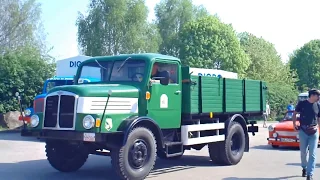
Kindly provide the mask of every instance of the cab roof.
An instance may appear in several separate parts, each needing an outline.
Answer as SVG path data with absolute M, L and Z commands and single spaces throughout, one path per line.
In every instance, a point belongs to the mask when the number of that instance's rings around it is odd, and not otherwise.
M 110 56 L 99 56 L 93 57 L 89 59 L 84 61 L 85 62 L 89 62 L 97 60 L 103 61 L 114 60 L 124 60 L 128 58 L 129 57 L 133 58 L 133 60 L 136 59 L 141 59 L 149 61 L 151 61 L 155 59 L 161 59 L 175 61 L 180 62 L 180 60 L 178 58 L 171 56 L 161 54 L 153 53 L 143 53 L 139 54 L 125 54 Z

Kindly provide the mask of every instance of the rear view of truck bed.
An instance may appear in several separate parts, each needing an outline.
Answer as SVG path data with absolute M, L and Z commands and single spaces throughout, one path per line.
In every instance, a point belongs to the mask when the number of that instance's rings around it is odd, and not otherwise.
M 265 111 L 266 101 L 266 86 L 265 82 L 260 81 L 256 80 L 234 79 L 221 78 L 204 76 L 190 75 L 189 67 L 184 67 L 182 70 L 182 79 L 191 79 L 191 83 L 184 83 L 183 86 L 182 102 L 183 106 L 182 108 L 182 112 L 184 116 L 204 114 L 210 114 L 208 113 L 219 114 L 233 114 L 237 113 L 244 114 L 261 114 Z

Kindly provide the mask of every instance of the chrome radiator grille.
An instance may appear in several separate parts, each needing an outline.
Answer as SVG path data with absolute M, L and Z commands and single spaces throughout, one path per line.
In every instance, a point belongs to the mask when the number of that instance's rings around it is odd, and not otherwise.
M 44 122 L 43 127 L 49 129 L 72 129 L 74 128 L 75 114 L 75 110 L 76 96 L 72 95 L 60 95 L 56 94 L 58 95 L 51 95 L 47 96 L 45 103 L 44 120 Z

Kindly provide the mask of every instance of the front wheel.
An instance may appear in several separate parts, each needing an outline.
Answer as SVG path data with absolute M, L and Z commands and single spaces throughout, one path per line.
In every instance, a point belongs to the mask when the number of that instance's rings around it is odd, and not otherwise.
M 46 155 L 48 160 L 52 167 L 62 172 L 71 172 L 76 171 L 82 167 L 85 163 L 88 157 L 88 152 L 85 146 L 81 145 L 71 145 L 67 143 L 69 142 L 63 141 L 47 141 L 46 144 Z
M 141 180 L 145 179 L 153 168 L 156 160 L 157 152 L 157 147 L 155 138 L 153 133 L 148 129 L 144 127 L 137 127 L 131 131 L 128 137 L 126 145 L 118 149 L 111 149 L 111 155 L 112 165 L 115 170 L 122 180 Z

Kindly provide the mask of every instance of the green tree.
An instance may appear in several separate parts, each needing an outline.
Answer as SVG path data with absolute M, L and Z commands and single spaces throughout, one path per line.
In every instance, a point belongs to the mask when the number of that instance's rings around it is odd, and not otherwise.
M 35 96 L 41 92 L 43 85 L 44 81 L 48 78 L 53 76 L 55 66 L 52 62 L 52 59 L 48 56 L 43 56 L 38 48 L 35 48 L 31 46 L 23 47 L 13 51 L 7 51 L 2 55 L 0 55 L 0 113 L 5 113 L 5 112 L 18 109 L 18 105 L 16 97 L 14 96 L 15 92 L 19 91 L 22 97 L 23 107 L 28 107 L 32 105 L 32 102 Z
M 47 50 L 45 44 L 45 37 L 43 33 L 43 28 L 41 22 L 41 5 L 34 0 L 0 0 L 0 64 L 0 113 L 4 113 L 8 111 L 18 109 L 18 104 L 14 93 L 18 91 L 22 96 L 23 106 L 26 107 L 32 105 L 33 98 L 40 93 L 45 79 L 53 75 L 54 69 L 53 59 L 47 55 Z
M 271 83 L 267 83 L 268 89 L 268 99 L 270 107 L 271 113 L 271 117 L 275 119 L 280 117 L 283 118 L 285 114 L 287 106 L 290 102 L 291 101 L 295 102 L 295 100 L 297 100 L 298 93 L 297 92 L 293 87 L 287 84 L 276 82 L 269 82 Z
M 39 3 L 36 3 L 36 0 L 0 0 L 0 36 L 0 54 L 4 52 L 9 49 L 12 50 L 19 49 L 19 47 L 30 45 L 35 45 L 39 48 L 44 52 L 47 50 L 45 44 L 45 37 L 43 33 L 43 29 L 40 16 L 41 14 L 41 8 Z
M 179 33 L 183 27 L 186 23 L 204 16 L 207 16 L 208 14 L 207 10 L 202 6 L 196 6 L 192 4 L 192 0 L 162 0 L 155 6 L 156 23 L 161 35 L 162 41 L 160 48 L 160 53 L 166 54 L 174 56 L 179 57 L 179 49 L 180 51 L 179 42 Z
M 250 63 L 249 67 L 246 72 L 246 77 L 253 79 L 257 79 L 266 81 L 271 82 L 286 82 L 286 84 L 294 85 L 294 74 L 290 71 L 290 67 L 286 64 L 283 63 L 280 56 L 276 50 L 273 44 L 265 40 L 261 37 L 259 38 L 247 32 L 239 33 L 240 43 L 242 48 L 246 53 L 250 59 Z
M 298 86 L 300 91 L 304 90 L 306 88 L 304 87 L 311 88 L 320 88 L 320 70 L 319 72 L 320 64 L 320 40 L 311 40 L 311 41 L 307 43 L 302 47 L 294 51 L 294 52 L 291 56 L 289 61 L 291 69 L 297 72 L 299 79 L 297 82 L 297 86 Z
M 182 59 L 183 63 L 192 67 L 207 68 L 212 68 L 235 72 L 239 74 L 242 78 L 250 63 L 249 59 L 241 48 L 239 42 L 233 29 L 231 26 L 223 23 L 215 16 L 208 16 L 203 18 L 196 20 L 190 22 L 185 25 L 180 34 L 180 46 L 181 50 L 180 55 L 180 59 Z
M 92 56 L 103 55 L 114 55 L 126 53 L 155 52 L 157 52 L 159 44 L 159 36 L 158 31 L 154 30 L 154 25 L 147 22 L 148 11 L 144 0 L 91 0 L 89 8 L 89 13 L 87 17 L 80 13 L 76 24 L 78 27 L 78 42 L 84 54 Z
M 267 82 L 268 86 L 269 98 L 270 107 L 274 115 L 279 115 L 285 112 L 286 105 L 292 100 L 297 100 L 297 92 L 294 86 L 295 78 L 292 78 L 295 76 L 290 70 L 289 66 L 281 61 L 281 58 L 275 48 L 273 44 L 265 40 L 261 37 L 259 38 L 247 32 L 239 33 L 240 43 L 242 48 L 248 56 L 251 62 L 248 69 L 246 71 L 246 77 L 250 79 L 262 80 Z

